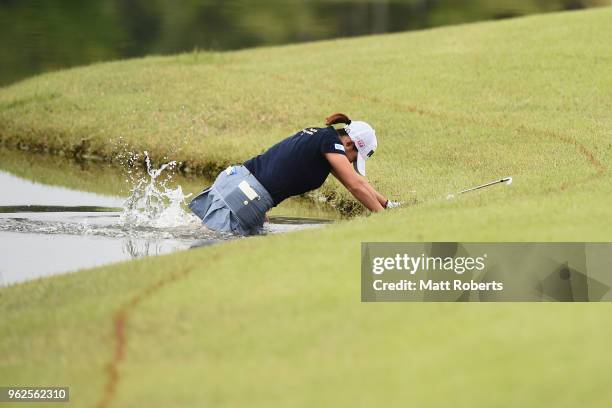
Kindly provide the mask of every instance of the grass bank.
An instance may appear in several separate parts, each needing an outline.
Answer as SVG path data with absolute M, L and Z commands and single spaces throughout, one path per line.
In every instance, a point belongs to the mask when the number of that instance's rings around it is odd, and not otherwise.
M 370 121 L 378 130 L 380 147 L 369 165 L 369 178 L 378 189 L 395 198 L 416 198 L 420 204 L 312 231 L 246 240 L 39 281 L 0 290 L 2 321 L 0 384 L 70 384 L 72 400 L 80 406 L 319 406 L 405 406 L 407 402 L 420 406 L 497 406 L 608 406 L 612 397 L 605 374 L 593 376 L 612 362 L 608 348 L 611 335 L 609 305 L 507 304 L 360 304 L 359 251 L 361 241 L 459 240 L 558 241 L 609 241 L 612 237 L 612 187 L 609 171 L 612 155 L 612 52 L 608 39 L 612 37 L 612 9 L 599 9 L 390 35 L 225 53 L 197 53 L 96 65 L 37 77 L 0 91 L 0 137 L 5 145 L 88 152 L 111 158 L 121 138 L 133 148 L 179 159 L 202 173 L 222 163 L 241 161 L 301 127 L 316 125 L 333 110 Z M 498 188 L 452 201 L 437 200 L 452 191 L 506 174 L 514 177 L 512 188 Z M 326 192 L 336 191 L 337 185 L 328 183 Z

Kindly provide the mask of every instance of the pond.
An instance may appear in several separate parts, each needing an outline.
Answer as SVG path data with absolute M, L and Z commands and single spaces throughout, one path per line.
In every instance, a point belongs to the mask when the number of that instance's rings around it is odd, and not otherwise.
M 186 210 L 185 204 L 191 195 L 208 185 L 206 180 L 182 177 L 173 172 L 171 166 L 157 169 L 152 166 L 147 171 L 119 169 L 105 164 L 81 163 L 35 154 L 28 154 L 0 149 L 0 281 L 2 286 L 42 277 L 145 256 L 157 255 L 214 244 L 231 239 L 259 239 L 259 237 L 241 238 L 232 235 L 215 233 L 201 226 L 199 219 Z M 274 209 L 266 226 L 266 233 L 280 233 L 321 226 L 338 217 L 335 213 L 298 199 Z

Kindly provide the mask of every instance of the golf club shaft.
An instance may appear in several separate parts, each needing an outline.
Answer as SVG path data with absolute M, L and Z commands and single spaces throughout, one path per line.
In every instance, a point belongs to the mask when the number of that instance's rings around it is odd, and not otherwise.
M 485 184 L 468 189 L 460 191 L 461 192 L 456 193 L 457 195 L 466 193 L 472 191 L 487 187 L 493 185 L 505 182 L 508 179 L 502 179 L 494 181 Z
M 447 200 L 453 198 L 457 195 L 459 195 L 472 191 L 484 188 L 490 186 L 503 183 L 507 184 L 511 184 L 512 182 L 512 177 L 505 177 L 498 180 L 493 181 L 485 184 L 474 187 L 469 189 L 463 190 L 455 194 L 449 194 L 446 198 Z M 411 200 L 406 199 L 406 203 L 407 202 Z M 417 201 L 414 202 L 417 203 Z

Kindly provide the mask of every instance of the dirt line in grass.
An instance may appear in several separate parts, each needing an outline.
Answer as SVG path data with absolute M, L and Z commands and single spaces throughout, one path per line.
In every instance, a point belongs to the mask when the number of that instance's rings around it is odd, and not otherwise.
M 101 398 L 96 405 L 99 408 L 109 407 L 112 403 L 116 395 L 119 384 L 121 380 L 120 366 L 126 357 L 127 334 L 129 326 L 129 320 L 132 314 L 139 304 L 159 292 L 159 290 L 187 276 L 194 269 L 183 269 L 167 276 L 157 281 L 141 290 L 134 295 L 113 314 L 112 323 L 112 346 L 113 352 L 110 360 L 105 366 L 106 383 Z M 216 255 L 212 255 L 214 259 Z

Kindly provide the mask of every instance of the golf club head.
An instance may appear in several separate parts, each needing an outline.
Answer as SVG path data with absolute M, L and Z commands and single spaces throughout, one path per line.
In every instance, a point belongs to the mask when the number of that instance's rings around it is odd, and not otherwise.
M 507 185 L 511 185 L 513 181 L 512 177 L 507 177 L 501 180 Z

